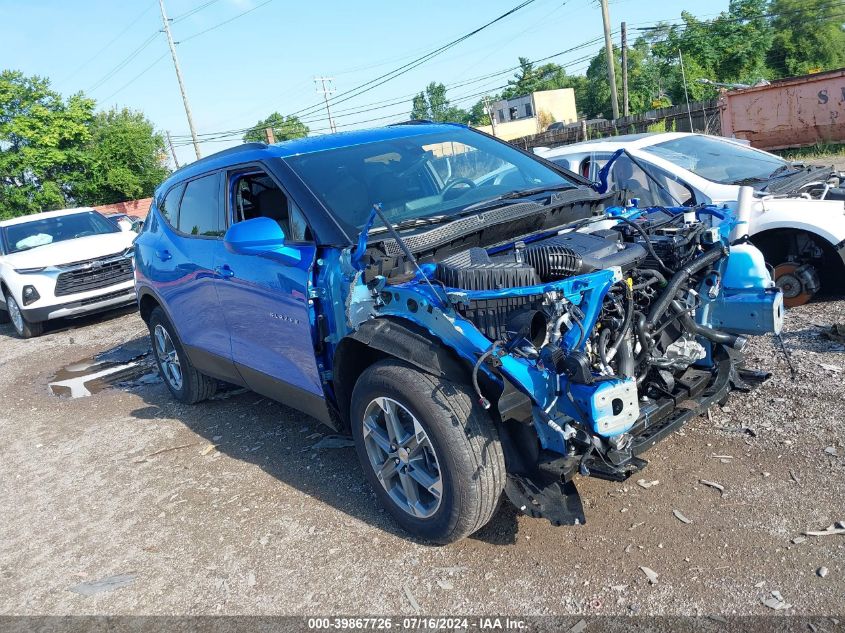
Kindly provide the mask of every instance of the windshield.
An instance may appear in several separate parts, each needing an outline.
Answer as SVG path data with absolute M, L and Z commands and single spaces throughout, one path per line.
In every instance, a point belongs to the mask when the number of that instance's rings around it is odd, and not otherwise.
M 392 224 L 418 220 L 442 221 L 457 215 L 468 206 L 517 190 L 541 188 L 574 188 L 578 186 L 560 173 L 518 150 L 481 134 L 459 127 L 447 131 L 379 141 L 345 148 L 333 149 L 290 157 L 287 161 L 313 192 L 349 232 L 358 233 L 365 224 L 375 203 L 381 203 L 385 215 Z
M 763 181 L 767 180 L 789 163 L 778 157 L 734 142 L 707 136 L 694 135 L 679 138 L 642 148 L 642 150 L 664 159 L 680 167 L 688 170 L 710 181 L 722 184 L 736 184 L 742 181 Z
M 37 219 L 32 221 L 3 227 L 3 238 L 9 253 L 17 252 L 57 242 L 93 235 L 119 232 L 119 228 L 96 212 L 89 211 L 54 217 Z

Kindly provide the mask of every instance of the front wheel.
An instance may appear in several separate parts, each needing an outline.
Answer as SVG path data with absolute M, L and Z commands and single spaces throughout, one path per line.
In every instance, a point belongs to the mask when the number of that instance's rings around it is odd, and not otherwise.
M 209 398 L 216 392 L 217 382 L 195 369 L 188 358 L 175 330 L 162 309 L 157 307 L 151 312 L 148 323 L 153 351 L 160 374 L 171 393 L 178 401 L 188 404 L 193 404 Z
M 466 386 L 434 377 L 394 360 L 383 360 L 369 367 L 359 378 L 353 392 L 351 411 L 351 424 L 357 452 L 366 476 L 383 505 L 403 528 L 418 538 L 443 544 L 459 540 L 483 527 L 492 517 L 504 486 L 506 474 L 503 455 L 496 428 L 489 416 L 475 404 L 471 391 Z
M 43 332 L 43 323 L 39 322 L 35 323 L 28 321 L 24 316 L 17 302 L 11 294 L 6 294 L 6 304 L 10 322 L 11 321 L 16 332 L 20 338 L 26 339 L 40 336 Z

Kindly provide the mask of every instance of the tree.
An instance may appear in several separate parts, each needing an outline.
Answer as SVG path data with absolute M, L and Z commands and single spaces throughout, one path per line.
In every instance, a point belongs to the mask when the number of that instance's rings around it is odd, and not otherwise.
M 309 134 L 309 128 L 296 115 L 284 116 L 277 112 L 274 112 L 266 118 L 256 123 L 243 137 L 243 142 L 262 142 L 266 141 L 265 129 L 269 127 L 272 128 L 276 142 L 278 142 L 305 137 Z
M 165 140 L 162 135 L 155 132 L 153 125 L 141 112 L 115 108 L 109 111 L 97 113 L 90 127 L 90 137 L 84 148 L 84 171 L 71 183 L 76 204 L 106 204 L 151 196 L 155 189 L 167 176 Z
M 731 0 L 728 9 L 712 20 L 702 22 L 686 11 L 682 13 L 683 26 L 662 24 L 652 29 L 646 40 L 651 46 L 651 57 L 660 77 L 666 81 L 666 91 L 672 102 L 681 103 L 685 98 L 683 83 L 678 52 L 682 53 L 690 100 L 715 96 L 712 88 L 696 83 L 696 79 L 705 78 L 721 82 L 753 83 L 772 74 L 766 65 L 766 54 L 772 43 L 772 29 L 767 17 L 768 7 L 767 0 Z
M 470 120 L 470 114 L 466 111 L 450 104 L 446 95 L 446 88 L 443 83 L 431 82 L 425 89 L 413 98 L 410 116 L 411 120 L 429 120 L 439 122 L 454 122 L 465 123 Z
M 90 125 L 93 119 L 94 102 L 77 93 L 64 101 L 60 95 L 50 89 L 48 80 L 37 76 L 26 77 L 20 72 L 7 70 L 0 73 L 0 217 L 5 218 L 47 210 L 71 206 L 74 200 L 71 181 L 80 179 L 86 164 L 84 147 L 91 137 Z
M 845 32 L 843 28 L 842 3 L 826 0 L 772 0 L 769 11 L 773 16 L 771 23 L 774 32 L 773 43 L 768 52 L 767 60 L 775 77 L 803 74 L 818 70 L 827 70 L 845 66 Z

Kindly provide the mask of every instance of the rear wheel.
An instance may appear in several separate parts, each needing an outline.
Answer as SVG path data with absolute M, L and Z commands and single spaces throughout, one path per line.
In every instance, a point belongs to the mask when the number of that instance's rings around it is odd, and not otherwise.
M 11 321 L 16 332 L 20 338 L 25 339 L 31 338 L 39 336 L 43 333 L 43 322 L 34 323 L 29 321 L 24 317 L 18 304 L 11 294 L 7 292 L 6 297 L 6 303 L 9 319 Z
M 160 307 L 156 307 L 151 312 L 148 323 L 153 351 L 160 374 L 174 398 L 186 404 L 193 404 L 209 398 L 216 392 L 217 381 L 201 373 L 194 368 L 187 356 L 175 330 Z
M 436 378 L 394 360 L 385 360 L 372 365 L 361 375 L 354 389 L 351 410 L 351 424 L 357 452 L 366 476 L 381 502 L 399 524 L 414 536 L 438 543 L 453 542 L 475 532 L 489 521 L 494 512 L 505 483 L 505 464 L 496 428 L 490 417 L 475 404 L 470 390 L 463 385 Z

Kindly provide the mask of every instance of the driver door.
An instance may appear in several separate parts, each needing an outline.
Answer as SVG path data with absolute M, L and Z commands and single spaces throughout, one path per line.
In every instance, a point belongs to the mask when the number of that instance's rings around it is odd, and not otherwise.
M 254 391 L 285 402 L 316 417 L 325 409 L 322 384 L 315 357 L 308 297 L 308 290 L 316 249 L 301 211 L 266 171 L 256 165 L 227 173 L 227 205 L 230 225 L 259 217 L 269 218 L 279 223 L 286 236 L 284 252 L 256 253 L 235 253 L 229 248 L 219 249 L 215 261 L 217 291 L 230 335 L 232 357 L 247 386 Z

